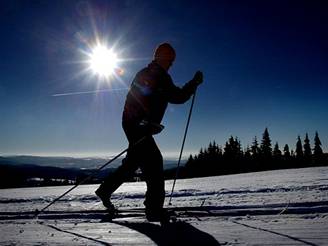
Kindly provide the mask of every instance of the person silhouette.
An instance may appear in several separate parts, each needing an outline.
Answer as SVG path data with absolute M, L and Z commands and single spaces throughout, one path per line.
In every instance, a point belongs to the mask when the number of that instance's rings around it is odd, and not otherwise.
M 122 126 L 129 143 L 129 146 L 126 157 L 122 160 L 122 164 L 105 178 L 95 193 L 101 200 L 104 206 L 110 211 L 114 211 L 115 208 L 110 199 L 111 195 L 120 185 L 131 177 L 138 168 L 140 168 L 145 179 L 147 188 L 144 204 L 146 217 L 148 221 L 162 221 L 168 219 L 168 212 L 163 208 L 165 196 L 165 187 L 163 169 L 163 159 L 161 154 L 152 135 L 158 134 L 164 127 L 160 124 L 165 113 L 168 103 L 181 104 L 187 101 L 195 92 L 197 88 L 203 81 L 203 72 L 197 71 L 192 79 L 181 88 L 174 85 L 171 77 L 168 72 L 176 57 L 175 49 L 168 43 L 162 43 L 155 49 L 153 61 L 146 67 L 137 73 L 132 82 L 125 102 L 122 119 Z

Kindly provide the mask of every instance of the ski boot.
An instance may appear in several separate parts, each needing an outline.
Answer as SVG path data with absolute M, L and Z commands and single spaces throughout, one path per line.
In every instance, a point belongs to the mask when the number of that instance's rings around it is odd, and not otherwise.
M 150 222 L 160 222 L 161 225 L 165 225 L 170 223 L 173 221 L 175 221 L 175 218 L 173 214 L 172 214 L 167 210 L 163 208 L 157 209 L 147 209 L 147 207 L 145 211 L 146 217 L 146 219 Z
M 106 207 L 108 213 L 110 217 L 114 218 L 117 215 L 118 211 L 113 204 L 110 199 L 110 196 L 107 195 L 99 189 L 95 191 L 95 194 L 99 197 L 102 202 L 104 207 Z

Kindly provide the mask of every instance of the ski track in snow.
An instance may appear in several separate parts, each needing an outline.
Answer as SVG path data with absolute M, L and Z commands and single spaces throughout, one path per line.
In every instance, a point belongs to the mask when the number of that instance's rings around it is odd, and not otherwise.
M 172 203 L 176 211 L 187 224 L 173 229 L 189 234 L 193 232 L 205 241 L 215 239 L 219 244 L 228 245 L 248 244 L 253 245 L 275 244 L 298 245 L 328 245 L 328 174 L 328 167 L 282 170 L 181 180 L 177 180 L 176 189 L 173 195 Z M 113 203 L 121 210 L 134 209 L 122 216 L 123 221 L 131 221 L 131 224 L 120 224 L 120 218 L 114 223 L 101 223 L 105 215 L 103 206 L 94 193 L 98 185 L 82 185 L 54 204 L 40 216 L 38 221 L 32 219 L 35 209 L 41 209 L 54 199 L 68 190 L 72 186 L 30 188 L 8 189 L 0 190 L 0 244 L 13 244 L 32 245 L 45 243 L 62 245 L 79 244 L 97 245 L 126 244 L 134 244 L 140 241 L 140 244 L 165 244 L 166 238 L 159 239 L 156 233 L 158 229 L 155 225 L 147 227 L 144 222 L 143 211 L 143 204 L 146 187 L 144 182 L 125 183 L 112 196 Z M 167 198 L 164 205 L 167 205 L 173 181 L 166 181 Z M 115 237 L 113 232 L 109 233 L 105 226 L 110 224 L 110 229 L 126 236 L 121 237 Z M 33 234 L 33 230 L 39 231 L 43 227 L 44 233 L 38 232 L 39 242 Z M 131 236 L 135 237 L 136 241 L 132 240 Z M 193 242 L 198 242 L 194 237 Z M 148 230 L 154 233 L 150 235 Z

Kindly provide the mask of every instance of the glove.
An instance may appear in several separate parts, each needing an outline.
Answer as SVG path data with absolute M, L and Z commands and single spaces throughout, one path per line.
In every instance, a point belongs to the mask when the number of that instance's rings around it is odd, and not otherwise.
M 201 71 L 197 71 L 194 76 L 193 79 L 194 83 L 197 85 L 201 84 L 203 81 L 203 73 Z

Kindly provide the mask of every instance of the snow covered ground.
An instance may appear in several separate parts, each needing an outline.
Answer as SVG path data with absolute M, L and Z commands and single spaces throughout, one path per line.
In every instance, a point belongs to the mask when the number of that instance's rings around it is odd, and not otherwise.
M 172 202 L 175 209 L 181 216 L 181 222 L 162 227 L 155 223 L 146 223 L 142 212 L 145 187 L 145 183 L 125 183 L 113 196 L 113 201 L 120 210 L 125 211 L 120 218 L 115 219 L 111 222 L 107 220 L 101 204 L 94 194 L 97 185 L 84 185 L 76 189 L 48 209 L 36 219 L 32 219 L 33 212 L 37 209 L 41 209 L 51 201 L 71 187 L 54 187 L 11 189 L 0 190 L 0 245 L 116 245 L 136 244 L 141 245 L 171 245 L 183 243 L 189 245 L 328 245 L 328 167 L 317 168 L 295 169 L 192 179 L 178 180 Z M 166 186 L 168 196 L 171 189 L 172 181 L 167 181 Z

